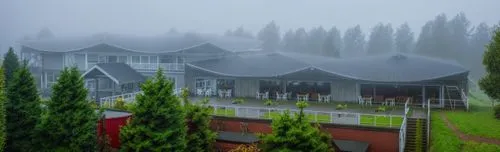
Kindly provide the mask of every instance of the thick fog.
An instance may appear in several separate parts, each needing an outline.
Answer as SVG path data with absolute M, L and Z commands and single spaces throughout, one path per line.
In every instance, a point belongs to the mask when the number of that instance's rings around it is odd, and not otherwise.
M 57 37 L 79 35 L 88 35 L 101 32 L 142 35 L 152 35 L 163 34 L 173 27 L 181 31 L 192 31 L 208 33 L 222 33 L 227 30 L 242 26 L 247 30 L 255 33 L 271 20 L 275 20 L 283 34 L 286 29 L 303 27 L 307 29 L 317 26 L 330 27 L 335 26 L 344 32 L 348 27 L 359 24 L 364 31 L 369 31 L 371 27 L 380 22 L 398 25 L 408 22 L 412 30 L 418 35 L 422 25 L 442 12 L 451 17 L 460 12 L 464 12 L 472 23 L 484 22 L 491 24 L 498 22 L 500 15 L 498 8 L 500 1 L 496 0 L 479 0 L 475 1 L 467 0 L 385 0 L 381 1 L 367 0 L 311 0 L 307 1 L 291 0 L 244 0 L 239 1 L 231 0 L 202 1 L 196 0 L 150 0 L 146 1 L 124 0 L 94 0 L 78 1 L 56 0 L 1 0 L 0 5 L 0 47 L 4 48 L 23 36 L 37 33 L 41 29 L 47 26 Z

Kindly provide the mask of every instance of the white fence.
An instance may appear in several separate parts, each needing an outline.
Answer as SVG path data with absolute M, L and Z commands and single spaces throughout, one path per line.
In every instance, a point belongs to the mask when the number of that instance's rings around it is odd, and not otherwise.
M 465 92 L 464 93 L 464 89 L 461 89 L 461 96 L 464 104 L 466 108 L 466 110 L 469 110 L 469 107 L 468 98 Z
M 340 124 L 359 125 L 377 126 L 390 127 L 399 127 L 404 116 L 398 115 L 389 115 L 367 114 L 360 113 L 342 112 L 320 111 L 304 110 L 304 112 L 310 121 L 315 122 Z M 208 105 L 214 108 L 213 115 L 227 116 L 234 117 L 252 118 L 261 119 L 271 119 L 279 114 L 283 113 L 287 110 L 289 110 L 293 117 L 295 113 L 298 114 L 299 110 L 295 109 L 264 108 L 262 107 L 249 107 L 226 105 Z
M 154 70 L 152 71 L 159 69 L 157 68 L 161 68 L 166 71 L 184 71 L 184 64 L 182 63 L 129 63 L 130 66 L 135 69 L 142 70 Z
M 409 114 L 410 108 L 408 105 L 409 101 L 408 99 L 405 104 L 405 111 L 403 116 L 403 120 L 402 124 L 400 128 L 399 137 L 399 150 L 400 152 L 404 152 L 406 140 L 406 136 L 407 122 L 407 115 Z
M 136 99 L 137 94 L 144 93 L 141 91 L 137 91 L 139 92 L 128 93 L 117 95 L 100 98 L 100 104 L 101 106 L 104 105 L 112 107 L 115 103 L 118 98 L 122 98 L 125 103 L 131 103 L 135 101 Z M 180 95 L 180 94 L 182 90 L 181 88 L 177 88 L 173 90 L 175 95 Z

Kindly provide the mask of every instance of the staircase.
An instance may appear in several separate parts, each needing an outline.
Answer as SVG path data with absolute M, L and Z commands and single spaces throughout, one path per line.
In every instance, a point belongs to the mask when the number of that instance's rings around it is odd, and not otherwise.
M 466 97 L 462 93 L 462 92 L 459 87 L 455 86 L 445 86 L 445 93 L 444 108 L 447 109 L 454 110 L 459 109 L 466 110 L 467 108 Z
M 406 140 L 404 152 L 425 152 L 427 149 L 427 137 L 426 139 L 427 126 L 426 128 L 427 119 L 423 118 L 407 118 Z

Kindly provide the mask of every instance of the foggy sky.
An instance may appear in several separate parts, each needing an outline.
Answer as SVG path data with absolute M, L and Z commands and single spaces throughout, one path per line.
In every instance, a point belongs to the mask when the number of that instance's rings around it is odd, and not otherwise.
M 57 37 L 72 36 L 83 36 L 101 32 L 105 32 L 121 34 L 150 35 L 156 35 L 166 33 L 172 26 L 183 32 L 192 31 L 207 33 L 222 33 L 228 29 L 233 29 L 240 26 L 255 33 L 267 23 L 273 19 L 281 28 L 282 35 L 287 29 L 302 27 L 309 28 L 320 25 L 327 29 L 335 25 L 343 32 L 347 28 L 357 24 L 362 26 L 366 35 L 370 28 L 379 22 L 390 23 L 395 27 L 407 21 L 417 37 L 422 25 L 427 21 L 433 19 L 438 13 L 446 13 L 449 18 L 461 11 L 465 13 L 473 25 L 484 21 L 491 25 L 497 23 L 500 19 L 500 0 L 348 0 L 228 0 L 149 0 L 145 1 L 129 0 L 87 0 L 83 1 L 69 0 L 0 0 L 0 45 L 2 49 L 16 40 L 28 34 L 34 34 L 44 27 L 50 28 Z

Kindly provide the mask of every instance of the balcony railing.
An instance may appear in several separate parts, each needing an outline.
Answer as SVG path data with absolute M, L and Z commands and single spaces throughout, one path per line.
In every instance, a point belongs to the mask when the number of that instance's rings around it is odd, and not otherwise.
M 133 68 L 137 70 L 148 70 L 154 71 L 158 69 L 159 68 L 161 68 L 166 71 L 176 71 L 180 72 L 184 71 L 184 64 L 182 63 L 129 63 L 129 65 Z

